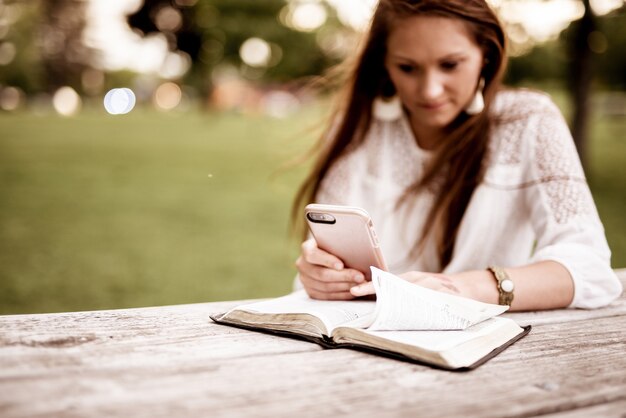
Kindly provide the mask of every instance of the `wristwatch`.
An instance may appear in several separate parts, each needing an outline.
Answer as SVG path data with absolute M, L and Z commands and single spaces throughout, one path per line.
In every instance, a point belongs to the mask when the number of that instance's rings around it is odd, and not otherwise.
M 506 305 L 510 306 L 514 298 L 514 294 L 513 292 L 515 287 L 514 283 L 506 272 L 502 267 L 492 265 L 487 268 L 493 273 L 497 281 L 497 286 L 499 293 L 499 305 Z

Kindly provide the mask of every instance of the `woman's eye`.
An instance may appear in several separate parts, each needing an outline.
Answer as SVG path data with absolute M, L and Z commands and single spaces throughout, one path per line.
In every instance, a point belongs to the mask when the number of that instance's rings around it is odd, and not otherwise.
M 405 73 L 410 73 L 414 70 L 414 66 L 407 64 L 399 64 L 398 67 L 399 70 Z
M 442 69 L 449 71 L 456 69 L 457 65 L 458 67 L 458 62 L 450 61 L 446 62 L 442 62 L 440 65 Z

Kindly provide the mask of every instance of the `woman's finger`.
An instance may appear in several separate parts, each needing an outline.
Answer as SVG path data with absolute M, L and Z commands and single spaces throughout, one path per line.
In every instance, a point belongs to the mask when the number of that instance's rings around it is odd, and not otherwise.
M 355 298 L 350 292 L 338 292 L 330 293 L 320 292 L 316 290 L 312 289 L 306 289 L 307 293 L 312 299 L 327 300 L 350 300 Z
M 339 282 L 362 283 L 365 279 L 364 275 L 359 271 L 352 269 L 348 269 L 336 270 L 321 266 L 309 263 L 302 255 L 296 262 L 296 266 L 300 274 L 303 275 L 308 276 L 320 282 Z
M 314 280 L 308 280 L 306 288 L 311 289 L 317 292 L 326 293 L 328 294 L 333 293 L 343 293 L 351 291 L 349 290 L 356 284 L 353 282 L 337 282 L 329 283 L 321 282 Z
M 358 297 L 370 295 L 375 294 L 375 289 L 373 283 L 374 282 L 366 282 L 350 288 L 350 292 L 354 297 Z
M 314 239 L 310 239 L 303 242 L 301 248 L 302 254 L 306 261 L 312 264 L 318 265 L 337 270 L 340 270 L 344 268 L 343 262 L 337 257 L 319 248 L 315 240 Z

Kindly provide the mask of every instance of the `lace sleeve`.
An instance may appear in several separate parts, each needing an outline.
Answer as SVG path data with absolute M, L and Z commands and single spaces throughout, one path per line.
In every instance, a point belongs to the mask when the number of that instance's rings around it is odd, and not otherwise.
M 536 117 L 528 153 L 528 174 L 530 178 L 527 189 L 527 204 L 530 209 L 531 221 L 537 237 L 536 249 L 532 261 L 553 260 L 561 263 L 567 268 L 573 279 L 575 287 L 575 295 L 571 307 L 593 308 L 606 305 L 619 296 L 622 290 L 621 285 L 610 266 L 610 251 L 577 152 L 568 128 L 558 108 L 550 102 Z
M 582 166 L 568 128 L 559 110 L 553 107 L 547 109 L 539 121 L 534 152 L 534 174 L 539 188 L 543 190 L 550 213 L 554 221 L 560 224 L 564 224 L 581 217 L 597 217 L 592 197 L 586 181 Z

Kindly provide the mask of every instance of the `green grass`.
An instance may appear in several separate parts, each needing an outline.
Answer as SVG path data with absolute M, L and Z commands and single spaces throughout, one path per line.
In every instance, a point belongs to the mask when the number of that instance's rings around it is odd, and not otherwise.
M 305 128 L 319 116 L 312 110 L 285 121 L 252 116 L 201 114 L 197 113 L 173 115 L 138 111 L 126 117 L 114 117 L 92 112 L 70 120 L 53 116 L 39 117 L 26 114 L 0 115 L 0 313 L 83 310 L 276 296 L 290 289 L 298 243 L 288 239 L 287 227 L 290 202 L 303 169 L 278 173 L 279 167 L 307 148 L 313 137 Z
M 613 254 L 612 259 L 612 267 L 626 268 L 626 117 L 617 118 L 599 117 L 594 120 L 592 135 L 590 139 L 590 168 L 588 172 L 589 181 L 597 208 L 604 225 L 608 241 Z
M 323 119 L 319 108 L 309 108 L 285 120 L 230 114 L 164 114 L 140 109 L 127 116 L 112 117 L 92 109 L 73 119 L 26 114 L 0 114 L 0 314 L 103 309 L 277 296 L 289 291 L 295 271 L 293 264 L 299 246 L 287 236 L 288 215 L 293 194 L 304 173 L 303 168 L 280 172 L 279 167 L 295 156 L 302 154 L 316 137 L 307 129 Z M 614 266 L 626 267 L 626 200 L 623 195 L 626 172 L 626 119 L 596 119 L 593 139 L 591 183 L 614 255 Z

